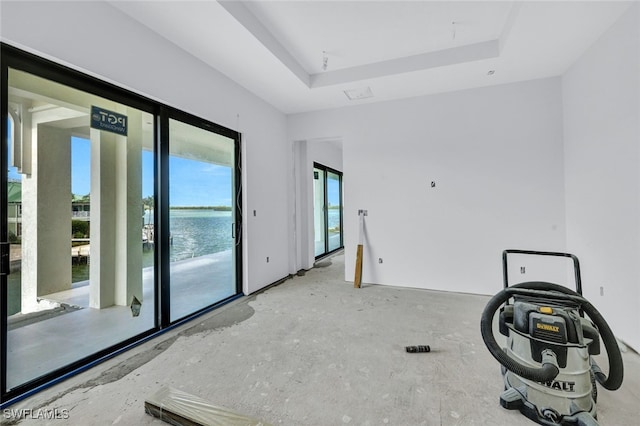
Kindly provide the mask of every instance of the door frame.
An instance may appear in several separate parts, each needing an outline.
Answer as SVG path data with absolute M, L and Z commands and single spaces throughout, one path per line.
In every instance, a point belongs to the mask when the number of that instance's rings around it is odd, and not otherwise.
M 242 296 L 243 268 L 242 229 L 243 225 L 242 202 L 242 182 L 241 163 L 242 159 L 241 136 L 239 132 L 177 109 L 71 68 L 22 50 L 0 41 L 0 136 L 0 167 L 4 168 L 0 176 L 0 375 L 0 410 L 64 379 L 77 374 L 218 307 Z M 146 331 L 57 369 L 8 390 L 6 380 L 8 344 L 7 276 L 9 272 L 8 218 L 7 209 L 8 128 L 8 78 L 9 68 L 21 71 L 129 106 L 151 114 L 154 118 L 154 194 L 155 200 L 154 223 L 158 224 L 154 266 L 154 298 L 153 303 L 155 310 L 154 326 Z M 235 204 L 234 219 L 236 294 L 173 322 L 169 319 L 169 274 L 169 177 L 168 173 L 169 153 L 169 118 L 188 123 L 233 139 L 235 156 L 234 177 Z
M 323 199 L 324 206 L 323 210 L 324 218 L 324 252 L 318 255 L 315 255 L 315 244 L 314 247 L 314 256 L 315 260 L 323 258 L 331 254 L 344 248 L 343 207 L 343 173 L 330 167 L 314 161 L 312 170 L 317 169 L 324 171 L 324 201 Z M 339 176 L 339 187 L 340 209 L 340 246 L 329 251 L 328 202 L 328 175 L 330 172 Z M 312 216 L 315 217 L 316 206 L 314 201 Z M 315 235 L 314 237 L 314 245 L 315 243 Z

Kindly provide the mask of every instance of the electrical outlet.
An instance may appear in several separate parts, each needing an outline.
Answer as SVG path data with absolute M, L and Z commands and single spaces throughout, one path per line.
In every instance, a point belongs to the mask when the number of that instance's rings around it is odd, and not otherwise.
M 436 187 L 436 183 L 435 181 L 431 181 L 431 188 L 435 188 Z
M 525 274 L 526 272 L 526 268 L 525 266 L 521 266 L 520 268 L 520 272 L 521 274 Z
M 379 258 L 378 261 L 379 264 L 382 264 L 383 263 L 383 259 L 381 258 Z

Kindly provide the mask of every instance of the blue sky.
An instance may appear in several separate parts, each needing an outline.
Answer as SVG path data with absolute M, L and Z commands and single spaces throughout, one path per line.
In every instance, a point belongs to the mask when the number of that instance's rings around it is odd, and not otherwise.
M 232 187 L 231 168 L 203 162 L 172 156 L 169 162 L 170 176 L 169 180 L 170 190 L 170 205 L 175 206 L 232 206 Z
M 9 167 L 8 176 L 9 179 L 16 180 L 21 180 L 21 175 L 18 173 L 16 168 L 14 167 Z
M 170 177 L 170 202 L 172 206 L 231 206 L 231 195 L 232 191 L 231 168 L 172 156 L 169 163 Z M 72 138 L 72 193 L 79 195 L 87 195 L 90 190 L 90 141 L 85 139 Z M 142 197 L 153 196 L 153 152 L 144 150 L 142 154 L 143 180 Z
M 327 184 L 327 200 L 330 206 L 340 205 L 340 201 L 339 182 L 338 180 L 328 179 Z
M 232 192 L 232 168 L 223 166 L 176 157 L 170 157 L 170 205 L 175 206 L 231 206 Z M 86 195 L 90 193 L 90 141 L 86 139 L 73 137 L 71 154 L 72 170 L 72 193 L 76 195 Z M 142 197 L 153 196 L 153 170 L 153 152 L 143 150 L 142 157 L 143 177 Z M 22 179 L 20 175 L 15 168 L 10 167 L 8 175 L 10 179 Z
M 72 137 L 71 143 L 72 143 L 71 155 L 72 167 L 72 193 L 79 196 L 83 196 L 90 193 L 90 142 L 88 139 Z
M 8 164 L 9 162 L 8 173 L 8 178 L 14 180 L 21 180 L 21 175 L 18 173 L 16 168 L 10 165 L 11 161 L 9 159 Z M 8 127 L 8 140 L 11 141 L 12 139 L 12 121 L 9 119 L 7 119 Z M 8 143 L 8 150 L 9 158 L 11 158 L 11 143 Z

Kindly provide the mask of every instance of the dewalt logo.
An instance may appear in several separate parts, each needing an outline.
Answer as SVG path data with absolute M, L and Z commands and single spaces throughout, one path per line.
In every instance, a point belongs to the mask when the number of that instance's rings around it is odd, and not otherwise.
M 537 329 L 546 330 L 544 331 L 549 331 L 557 333 L 559 332 L 559 327 L 557 326 L 549 325 L 547 324 L 537 323 L 536 326 Z
M 561 391 L 570 392 L 575 392 L 575 382 L 559 381 L 548 381 L 546 382 L 539 382 L 542 384 L 550 388 Z

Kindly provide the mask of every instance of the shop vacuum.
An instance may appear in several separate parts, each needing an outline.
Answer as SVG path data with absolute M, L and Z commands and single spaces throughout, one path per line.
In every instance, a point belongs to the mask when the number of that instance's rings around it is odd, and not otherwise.
M 500 363 L 505 389 L 500 398 L 500 405 L 507 409 L 517 409 L 524 415 L 537 423 L 550 426 L 555 425 L 597 426 L 597 382 L 606 390 L 616 390 L 621 386 L 623 379 L 623 365 L 621 353 L 614 335 L 605 320 L 592 304 L 582 296 L 579 262 L 576 256 L 566 253 L 513 250 L 504 250 L 503 255 L 504 289 L 491 298 L 484 310 L 481 319 L 481 333 L 486 346 L 495 359 Z M 573 262 L 576 286 L 576 291 L 555 283 L 534 281 L 508 286 L 507 255 L 512 253 L 541 256 L 557 256 L 571 258 Z M 601 352 L 601 341 L 605 346 L 609 367 L 607 376 L 598 366 L 593 357 Z M 501 348 L 496 341 L 493 329 L 493 318 L 499 309 L 499 332 L 506 337 L 506 348 Z

